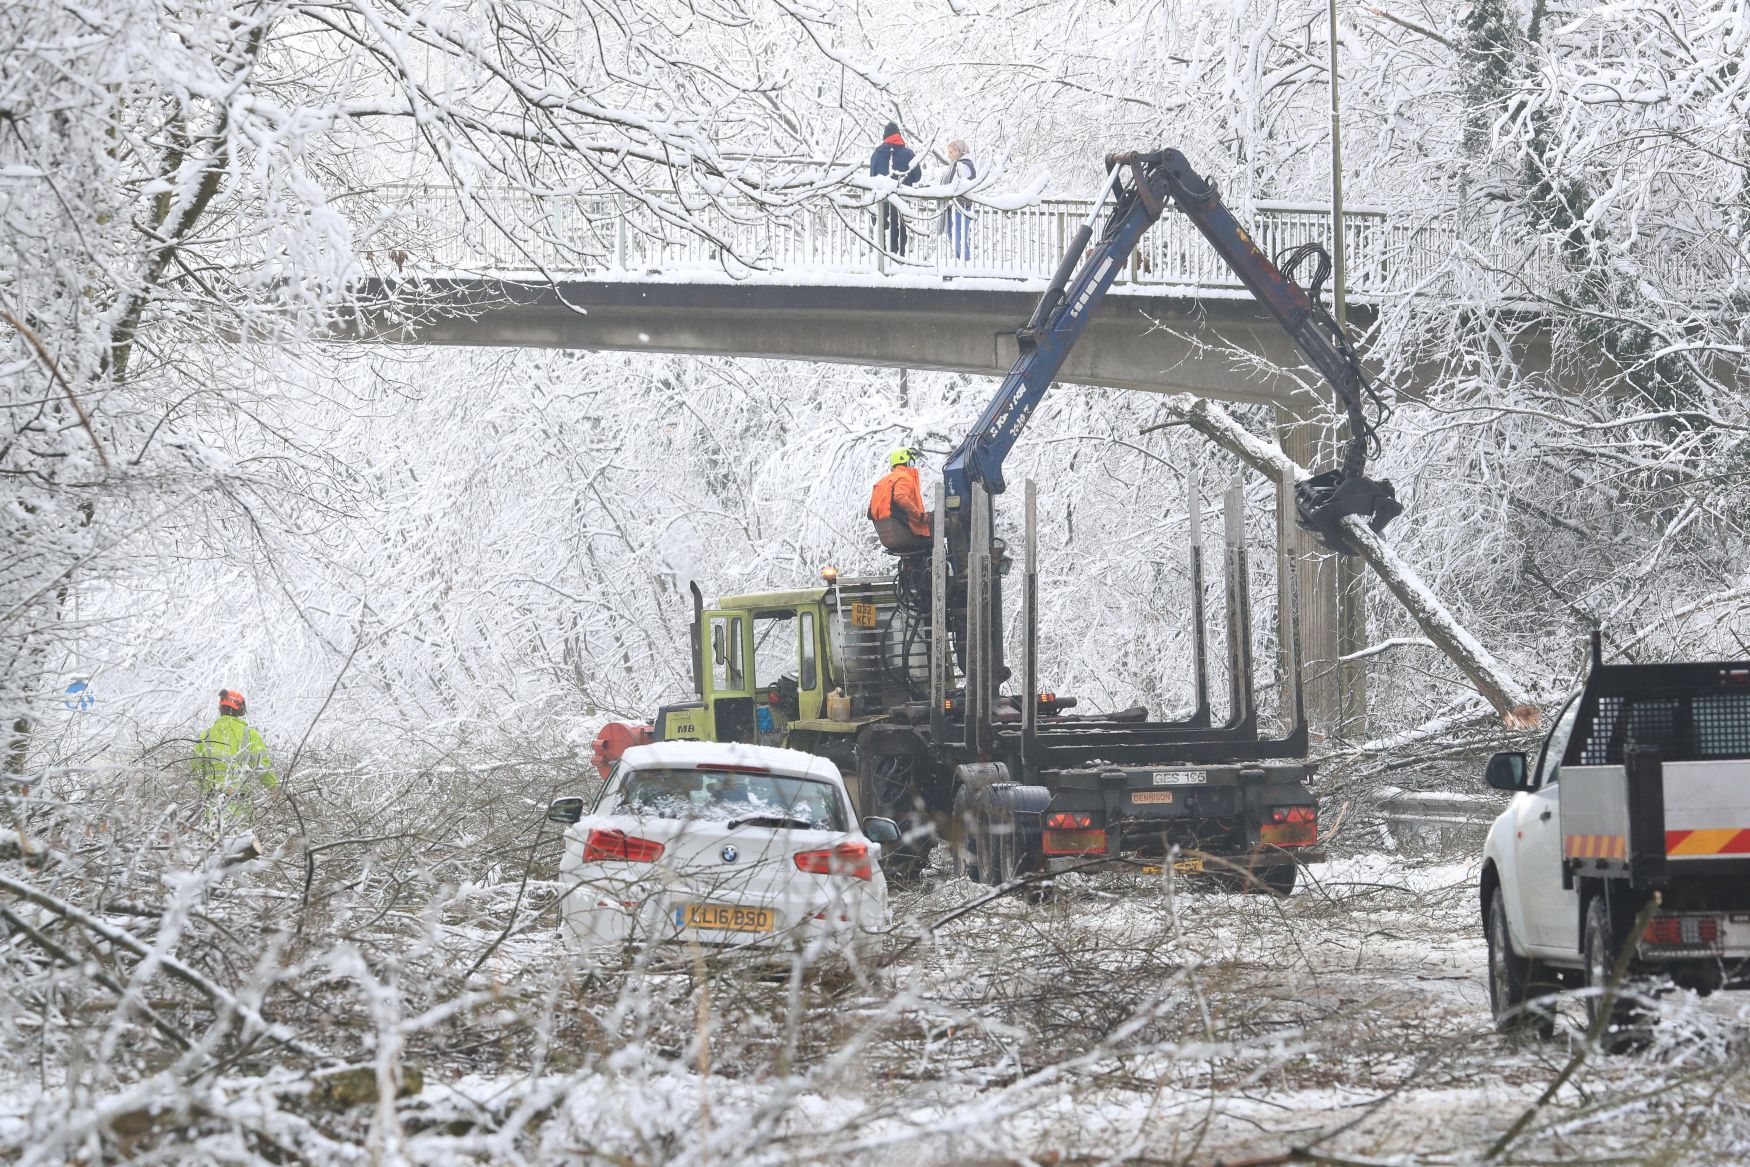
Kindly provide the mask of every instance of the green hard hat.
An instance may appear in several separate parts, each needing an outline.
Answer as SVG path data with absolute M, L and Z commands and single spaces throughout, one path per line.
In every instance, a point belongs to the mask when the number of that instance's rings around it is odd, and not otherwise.
M 908 447 L 902 447 L 894 450 L 889 454 L 888 459 L 890 467 L 906 464 L 910 464 L 914 461 L 915 451 Z

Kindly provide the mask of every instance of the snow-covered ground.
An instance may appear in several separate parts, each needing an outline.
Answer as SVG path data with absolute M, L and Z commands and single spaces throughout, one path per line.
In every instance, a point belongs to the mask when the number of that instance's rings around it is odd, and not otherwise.
M 1471 863 L 1406 864 L 1395 856 L 1369 855 L 1313 867 L 1309 884 L 1287 901 L 1166 886 L 1158 878 L 1087 877 L 1043 905 L 1008 896 L 932 930 L 988 890 L 947 878 L 897 897 L 890 960 L 867 985 L 848 977 L 799 982 L 744 980 L 721 970 L 705 992 L 684 972 L 642 987 L 642 1007 L 628 1010 L 623 986 L 600 987 L 641 1036 L 579 1074 L 433 1073 L 411 1112 L 498 1125 L 533 1098 L 553 1107 L 536 1140 L 554 1158 L 626 1155 L 629 1161 L 810 1162 L 829 1157 L 872 1162 L 1225 1162 L 1307 1148 L 1324 1156 L 1405 1163 L 1477 1160 L 1534 1103 L 1580 1045 L 1581 1008 L 1572 1002 L 1552 1043 L 1498 1037 L 1490 1025 Z M 1715 1148 L 1747 1145 L 1741 1073 L 1750 998 L 1726 994 L 1707 1001 L 1681 994 L 1662 1001 L 1665 1021 L 1653 1050 L 1625 1058 L 1594 1058 L 1532 1118 L 1510 1148 L 1507 1161 L 1655 1156 L 1666 1162 L 1716 1162 Z M 512 980 L 549 961 L 547 937 L 526 937 L 501 969 Z

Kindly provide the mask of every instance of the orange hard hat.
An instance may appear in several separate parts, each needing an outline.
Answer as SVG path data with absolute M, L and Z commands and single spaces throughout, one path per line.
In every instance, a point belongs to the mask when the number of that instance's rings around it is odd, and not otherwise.
M 221 710 L 229 710 L 242 711 L 246 705 L 244 696 L 239 692 L 222 688 L 219 692 L 219 706 Z

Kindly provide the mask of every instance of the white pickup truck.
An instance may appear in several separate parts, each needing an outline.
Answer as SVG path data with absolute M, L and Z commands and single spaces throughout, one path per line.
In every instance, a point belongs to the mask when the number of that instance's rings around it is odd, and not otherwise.
M 1553 1014 L 1538 1001 L 1565 986 L 1602 990 L 1625 942 L 1639 941 L 1626 987 L 1606 1024 L 1607 1045 L 1625 1045 L 1642 1020 L 1636 993 L 1668 984 L 1700 991 L 1750 987 L 1750 661 L 1603 666 L 1597 634 L 1585 687 L 1564 706 L 1536 755 L 1498 752 L 1487 765 L 1487 784 L 1515 795 L 1488 833 L 1480 882 L 1480 909 L 1488 943 L 1491 1004 L 1497 1029 L 1553 1031 Z M 1661 900 L 1636 938 L 1628 935 L 1655 893 Z M 1602 993 L 1585 994 L 1589 1019 L 1596 1022 Z

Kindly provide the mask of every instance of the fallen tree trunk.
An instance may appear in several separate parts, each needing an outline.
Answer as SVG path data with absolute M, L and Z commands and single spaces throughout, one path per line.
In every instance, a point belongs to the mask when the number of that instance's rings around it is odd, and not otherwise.
M 1460 670 L 1483 697 L 1488 700 L 1510 728 L 1528 728 L 1537 724 L 1538 710 L 1531 695 L 1477 639 L 1466 630 L 1412 568 L 1357 516 L 1344 518 L 1345 537 L 1427 636 Z M 1177 423 L 1188 425 L 1278 484 L 1290 486 L 1311 476 L 1309 471 L 1288 457 L 1279 446 L 1246 430 L 1225 409 L 1211 401 L 1185 394 L 1163 396 L 1162 403 Z

